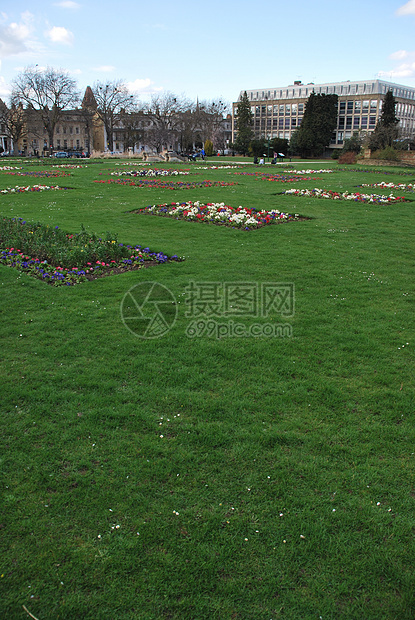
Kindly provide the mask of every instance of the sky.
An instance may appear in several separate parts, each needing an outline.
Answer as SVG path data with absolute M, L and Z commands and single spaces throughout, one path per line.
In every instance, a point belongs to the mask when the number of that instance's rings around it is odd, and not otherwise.
M 378 78 L 415 87 L 415 0 L 349 0 L 345 2 L 330 0 L 263 0 L 257 4 L 251 0 L 160 0 L 156 1 L 128 0 L 0 0 L 0 97 L 7 103 L 14 78 L 28 66 L 49 67 L 65 70 L 75 79 L 81 91 L 97 82 L 121 80 L 144 102 L 154 94 L 169 92 L 194 100 L 237 101 L 241 91 L 287 86 L 296 81 L 320 83 Z

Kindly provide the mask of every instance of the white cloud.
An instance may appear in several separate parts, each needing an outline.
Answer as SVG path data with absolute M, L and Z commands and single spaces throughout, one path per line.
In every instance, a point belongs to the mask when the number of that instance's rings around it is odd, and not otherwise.
M 397 15 L 405 15 L 414 14 L 415 16 L 415 0 L 409 0 L 407 3 L 402 6 L 396 11 Z
M 108 65 L 104 65 L 97 67 L 92 67 L 93 71 L 97 72 L 108 73 L 114 72 L 116 68 L 114 66 Z
M 61 0 L 63 1 L 54 3 L 54 7 L 55 6 L 66 9 L 75 10 L 79 9 L 81 7 L 78 3 L 71 0 Z
M 11 92 L 11 90 L 2 76 L 0 76 L 0 98 L 4 100 L 10 96 Z
M 400 50 L 390 54 L 389 59 L 397 61 L 406 61 L 395 65 L 393 69 L 379 71 L 378 77 L 392 81 L 395 81 L 402 78 L 415 78 L 415 51 Z
M 140 95 L 147 95 L 162 91 L 164 89 L 160 87 L 155 87 L 153 82 L 148 78 L 142 79 L 139 78 L 131 82 L 127 82 L 127 88 L 132 92 L 136 93 Z
M 389 56 L 390 59 L 395 60 L 402 60 L 407 57 L 408 57 L 408 52 L 405 50 L 400 50 L 393 53 Z
M 22 13 L 20 22 L 13 22 L 7 25 L 0 25 L 0 58 L 4 58 L 10 56 L 26 52 L 31 51 L 35 43 L 30 39 L 33 31 L 33 15 L 27 11 Z M 6 15 L 2 14 L 3 21 L 7 19 Z
M 73 33 L 64 27 L 53 26 L 50 30 L 48 30 L 45 34 L 52 42 L 56 43 L 60 43 L 66 45 L 73 45 L 74 37 Z
M 400 78 L 411 78 L 415 77 L 415 61 L 410 63 L 403 63 L 391 71 L 380 71 L 378 74 L 379 77 L 394 81 Z

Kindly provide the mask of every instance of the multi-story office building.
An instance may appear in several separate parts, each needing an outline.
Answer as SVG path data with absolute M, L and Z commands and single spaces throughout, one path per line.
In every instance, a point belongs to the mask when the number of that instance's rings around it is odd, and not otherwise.
M 413 138 L 415 131 L 415 88 L 376 79 L 365 81 L 352 81 L 318 84 L 303 84 L 298 81 L 289 86 L 265 89 L 247 90 L 253 116 L 255 137 L 265 136 L 267 138 L 277 137 L 290 140 L 292 134 L 301 124 L 307 100 L 311 93 L 322 94 L 338 94 L 338 110 L 337 125 L 331 139 L 330 148 L 342 148 L 344 141 L 352 136 L 354 132 L 373 132 L 381 113 L 383 98 L 388 90 L 392 90 L 396 103 L 396 115 L 399 119 L 403 138 Z M 233 105 L 232 141 L 235 141 L 237 133 L 237 101 Z

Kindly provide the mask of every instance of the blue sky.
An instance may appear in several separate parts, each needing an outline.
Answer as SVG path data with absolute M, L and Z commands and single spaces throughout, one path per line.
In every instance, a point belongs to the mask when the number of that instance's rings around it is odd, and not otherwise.
M 221 99 L 229 102 L 236 101 L 241 90 L 291 85 L 294 80 L 317 83 L 322 82 L 379 78 L 415 87 L 415 0 L 349 0 L 345 2 L 330 0 L 263 0 L 259 3 L 243 0 L 190 0 L 145 0 L 35 0 L 0 0 L 0 97 L 7 101 L 12 80 L 25 66 L 64 68 L 76 79 L 81 90 L 95 82 L 122 79 L 144 101 L 154 93 L 168 91 L 194 99 Z

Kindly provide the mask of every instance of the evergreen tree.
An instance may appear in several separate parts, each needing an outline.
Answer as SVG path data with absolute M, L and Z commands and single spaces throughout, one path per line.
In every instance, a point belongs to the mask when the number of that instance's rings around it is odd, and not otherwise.
M 382 111 L 381 115 L 374 131 L 370 137 L 369 142 L 369 148 L 373 150 L 381 150 L 388 146 L 392 147 L 394 142 L 399 136 L 398 124 L 400 122 L 395 113 L 396 103 L 392 90 L 388 90 L 383 100 Z
M 233 147 L 240 153 L 244 155 L 248 154 L 250 142 L 253 138 L 253 117 L 249 100 L 246 91 L 240 97 L 237 107 L 237 136 Z
M 315 156 L 319 156 L 323 153 L 325 148 L 330 144 L 331 137 L 337 122 L 338 96 L 334 94 L 316 94 L 313 92 L 309 97 L 306 104 L 302 123 L 295 136 L 295 143 L 302 157 Z

